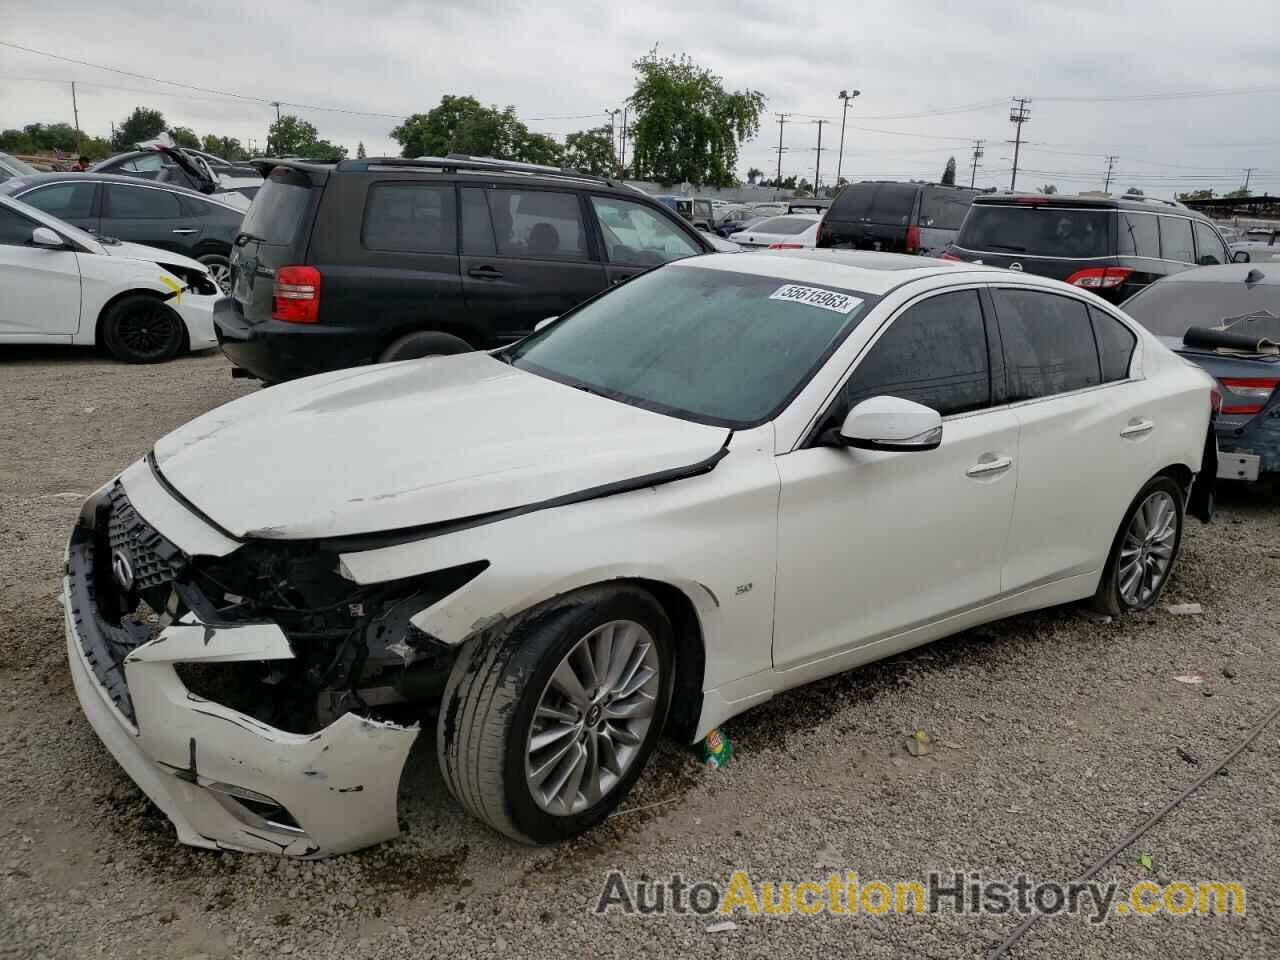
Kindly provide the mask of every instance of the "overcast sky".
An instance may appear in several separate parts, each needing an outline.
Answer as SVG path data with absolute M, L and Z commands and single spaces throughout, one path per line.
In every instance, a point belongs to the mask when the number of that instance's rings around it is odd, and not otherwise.
M 1280 0 L 1084 0 L 917 2 L 643 0 L 607 5 L 548 0 L 536 3 L 497 0 L 368 1 L 358 5 L 296 0 L 182 3 L 0 0 L 1 40 L 96 64 L 250 97 L 278 100 L 353 152 L 361 139 L 371 155 L 399 151 L 387 134 L 397 120 L 308 108 L 326 107 L 398 115 L 429 110 L 446 93 L 474 95 L 485 103 L 514 106 L 531 129 L 557 136 L 593 125 L 604 118 L 608 109 L 622 107 L 635 82 L 631 63 L 656 43 L 663 52 L 685 52 L 722 76 L 728 89 L 757 88 L 769 98 L 759 136 L 742 149 L 739 169 L 777 170 L 778 112 L 794 114 L 784 131 L 783 173 L 814 177 L 819 118 L 832 118 L 822 130 L 822 181 L 836 175 L 842 87 L 863 91 L 849 109 L 842 172 L 848 178 L 938 178 L 951 154 L 967 184 L 973 138 L 987 140 L 977 184 L 1008 187 L 1012 152 L 1008 97 L 1032 96 L 1018 184 L 1054 183 L 1063 191 L 1101 188 L 1107 154 L 1119 155 L 1114 184 L 1160 195 L 1202 186 L 1233 190 L 1253 166 L 1252 187 L 1280 193 Z M 0 127 L 72 120 L 69 81 L 76 79 L 82 129 L 103 136 L 138 104 L 161 109 L 169 123 L 264 144 L 275 109 L 261 102 L 186 90 L 0 46 Z M 1267 92 L 1170 100 L 1072 102 L 1050 98 L 1112 97 L 1259 88 Z

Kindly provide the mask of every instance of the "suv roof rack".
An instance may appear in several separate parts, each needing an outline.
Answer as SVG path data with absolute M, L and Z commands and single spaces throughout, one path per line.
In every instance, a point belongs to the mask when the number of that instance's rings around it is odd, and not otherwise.
M 445 157 L 424 156 L 413 158 L 384 157 L 361 160 L 343 160 L 337 165 L 340 170 L 361 171 L 388 167 L 434 169 L 449 171 L 488 171 L 543 176 L 599 183 L 612 187 L 624 186 L 611 178 L 583 173 L 567 168 L 452 153 Z

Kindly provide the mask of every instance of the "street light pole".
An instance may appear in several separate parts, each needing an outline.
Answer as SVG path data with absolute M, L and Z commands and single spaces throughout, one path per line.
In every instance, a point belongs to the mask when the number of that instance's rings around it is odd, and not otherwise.
M 815 171 L 815 180 L 813 188 L 813 195 L 817 199 L 820 181 L 820 166 L 822 146 L 822 127 L 828 121 L 824 119 L 820 119 L 812 122 L 818 124 L 818 130 L 817 153 Z
M 838 98 L 843 100 L 842 123 L 837 167 L 836 186 L 838 191 L 841 175 L 843 147 L 844 143 L 845 129 L 847 118 L 847 111 L 850 100 L 860 95 L 860 91 L 855 89 L 851 92 L 845 90 L 839 91 Z

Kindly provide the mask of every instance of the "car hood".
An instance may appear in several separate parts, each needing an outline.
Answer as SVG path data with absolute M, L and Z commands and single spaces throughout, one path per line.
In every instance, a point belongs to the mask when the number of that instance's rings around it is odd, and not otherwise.
M 168 264 L 184 267 L 202 272 L 207 272 L 205 267 L 197 261 L 179 254 L 153 247 L 113 239 L 109 244 L 99 241 L 106 254 L 113 257 Z
M 268 388 L 209 412 L 162 439 L 154 448 L 155 465 L 165 481 L 200 512 L 236 537 L 280 539 L 323 538 L 397 530 L 526 506 L 701 463 L 717 455 L 729 435 L 728 429 L 689 422 L 614 401 L 511 367 L 483 352 L 338 371 Z

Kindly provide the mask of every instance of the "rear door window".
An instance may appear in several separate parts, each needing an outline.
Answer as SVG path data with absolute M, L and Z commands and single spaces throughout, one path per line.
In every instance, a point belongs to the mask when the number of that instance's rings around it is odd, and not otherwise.
M 456 253 L 456 237 L 454 189 L 452 184 L 435 184 L 416 182 L 380 182 L 369 187 L 362 232 L 364 246 L 370 250 L 417 253 Z
M 890 183 L 879 184 L 872 200 L 869 215 L 872 223 L 885 225 L 907 225 L 910 221 L 918 188 L 914 185 Z
M 1124 324 L 1104 312 L 1093 307 L 1088 308 L 1097 344 L 1103 382 L 1112 382 L 1127 379 L 1132 356 L 1136 343 L 1136 337 Z
M 941 294 L 912 306 L 896 318 L 852 374 L 843 391 L 841 407 L 844 413 L 863 400 L 880 395 L 899 397 L 929 406 L 944 416 L 987 407 L 991 401 L 986 336 L 978 291 L 969 290 Z
M 1079 209 L 1007 204 L 974 204 L 964 222 L 957 241 L 958 245 L 969 250 L 1082 259 L 1110 256 L 1110 228 L 1113 212 L 1105 209 Z
M 956 190 L 949 190 L 934 188 L 924 188 L 922 193 L 919 226 L 923 228 L 957 230 L 959 229 L 970 206 L 972 194 Z
M 112 219 L 148 219 L 152 220 L 171 219 L 179 219 L 182 215 L 181 205 L 176 196 L 164 190 L 115 184 L 109 184 L 107 191 L 107 216 Z
M 665 217 L 645 205 L 611 197 L 592 196 L 591 201 L 599 222 L 608 259 L 611 263 L 634 266 L 651 266 L 694 255 L 701 252 L 685 234 Z
M 461 190 L 462 243 L 464 255 L 494 255 L 496 251 L 495 238 L 488 203 L 483 189 L 467 187 Z
M 872 201 L 877 185 L 873 183 L 859 183 L 846 186 L 834 199 L 828 214 L 830 220 L 859 221 L 869 216 Z
M 992 290 L 1004 354 L 1008 401 L 1014 402 L 1048 396 L 1094 386 L 1101 382 L 1100 363 L 1086 304 L 1075 299 L 1034 290 L 997 288 Z
M 1207 224 L 1196 220 L 1193 225 L 1197 256 L 1196 263 L 1200 265 L 1223 264 L 1229 262 L 1229 257 L 1225 246 L 1215 230 Z
M 487 190 L 498 255 L 539 259 L 589 259 L 579 200 L 577 194 L 535 190 L 500 189 Z
M 24 246 L 31 241 L 34 229 L 39 225 L 26 217 L 16 212 L 0 206 L 0 245 L 7 246 Z
M 1191 221 L 1185 218 L 1164 216 L 1158 217 L 1161 240 L 1162 259 L 1188 263 L 1195 263 Z
M 83 219 L 91 217 L 97 184 L 92 182 L 61 183 L 39 188 L 20 197 L 23 201 L 50 215 L 64 220 Z
M 1157 219 L 1154 215 L 1128 211 L 1120 211 L 1118 215 L 1118 254 L 1122 256 L 1130 256 L 1156 259 L 1160 258 L 1160 245 Z

